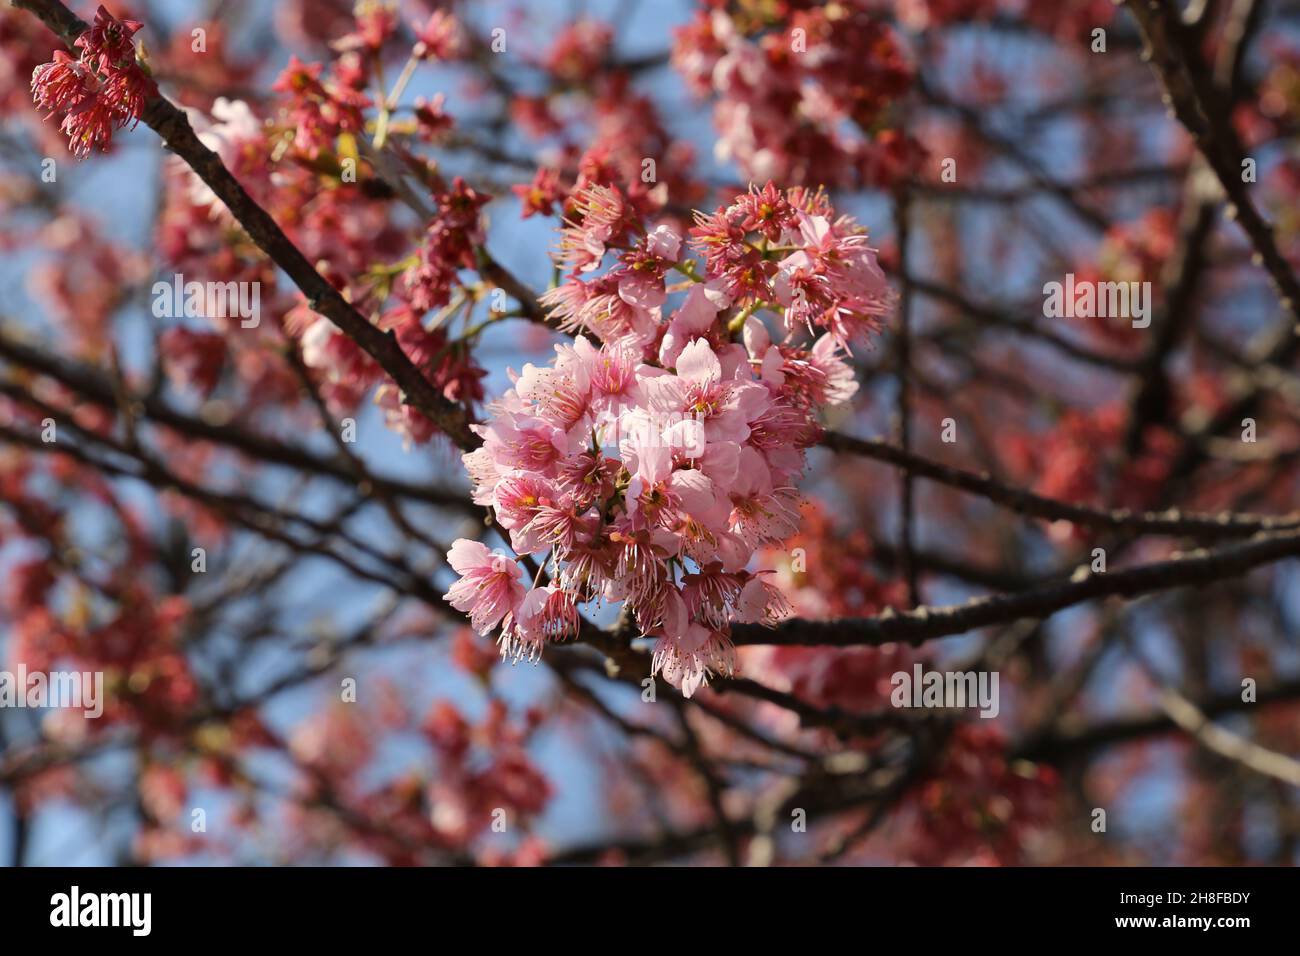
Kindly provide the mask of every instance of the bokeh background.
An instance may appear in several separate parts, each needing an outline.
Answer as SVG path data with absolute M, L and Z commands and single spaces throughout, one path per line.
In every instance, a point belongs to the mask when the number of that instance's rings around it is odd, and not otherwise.
M 294 527 L 292 549 L 180 494 L 0 438 L 0 568 L 4 568 L 3 665 L 105 666 L 121 703 L 93 727 L 74 713 L 0 709 L 0 856 L 6 864 L 441 863 L 456 862 L 1295 863 L 1300 814 L 1289 756 L 1300 750 L 1300 574 L 1294 559 L 1134 601 L 1084 602 L 1057 614 L 905 648 L 744 648 L 740 674 L 807 703 L 814 715 L 718 688 L 697 705 L 643 704 L 639 688 L 602 679 L 599 666 L 511 665 L 355 545 L 396 553 L 437 598 L 450 581 L 437 547 L 460 535 L 498 542 L 473 513 L 399 493 L 402 521 L 362 482 L 325 479 L 144 422 L 148 443 L 177 473 L 334 528 Z M 1108 508 L 1290 513 L 1298 500 L 1295 350 L 1274 348 L 1289 319 L 1188 132 L 1168 111 L 1128 10 L 1092 0 L 904 0 L 854 3 L 621 1 L 447 4 L 468 39 L 457 58 L 418 67 L 394 115 L 403 148 L 487 193 L 485 248 L 530 290 L 553 283 L 557 216 L 523 215 L 518 187 L 551 167 L 569 184 L 584 162 L 605 161 L 630 183 L 642 157 L 654 155 L 668 190 L 656 216 L 687 226 L 690 208 L 712 210 L 754 182 L 827 187 L 838 210 L 866 226 L 901 297 L 900 310 L 853 359 L 862 389 L 830 425 L 1069 503 Z M 191 202 L 191 182 L 145 126 L 116 135 L 112 152 L 76 162 L 30 104 L 29 73 L 57 44 L 27 11 L 0 9 L 1 316 L 4 339 L 120 382 L 192 417 L 340 459 L 316 407 L 273 348 L 227 327 L 151 314 L 153 281 L 221 275 L 258 256 Z M 1110 570 L 1166 559 L 1187 540 L 1027 517 L 868 459 L 814 448 L 803 490 L 810 502 L 797 542 L 755 560 L 778 571 L 802 617 L 849 617 L 1043 587 L 1106 548 Z M 323 197 L 343 184 L 294 153 L 285 97 L 271 86 L 293 58 L 336 65 L 377 5 L 321 0 L 134 3 L 111 11 L 138 19 L 162 92 L 209 122 L 217 97 L 247 102 L 267 132 L 241 160 L 275 214 L 342 283 L 420 239 L 420 218 L 392 196 Z M 1300 5 L 1211 1 L 1186 8 L 1182 53 L 1217 84 L 1213 116 L 1257 167 L 1248 191 L 1295 269 Z M 996 722 L 963 716 L 938 730 L 824 720 L 888 713 L 889 674 L 913 664 L 997 667 L 1003 700 Z M 326 417 L 357 419 L 355 454 L 373 474 L 449 495 L 465 493 L 455 449 L 393 429 L 371 395 L 326 394 Z M 1042 285 L 1064 277 L 1153 283 L 1154 324 L 1044 317 Z M 24 392 L 109 435 L 123 422 L 5 348 L 0 415 L 9 429 L 40 421 Z M 561 336 L 537 323 L 502 319 L 474 337 L 486 397 L 510 386 L 509 370 L 546 359 Z M 1274 757 L 1274 774 L 1199 746 L 1160 709 L 1159 680 Z M 402 1 L 377 61 L 390 89 L 433 5 Z M 263 309 L 281 319 L 302 308 L 286 278 L 269 269 Z M 791 66 L 781 54 L 801 23 L 827 67 Z M 833 754 L 849 761 L 858 798 L 824 782 Z M 448 321 L 454 338 L 488 315 L 486 299 Z M 417 125 L 414 103 L 442 96 L 438 129 Z M 312 547 L 352 554 L 375 575 L 355 575 Z M 1243 677 L 1267 691 L 1253 707 L 1239 703 Z M 806 833 L 786 822 L 802 806 L 813 807 Z M 209 570 L 189 573 L 191 548 L 202 546 Z M 357 703 L 340 700 L 342 679 L 356 679 Z M 1244 417 L 1256 420 L 1258 441 L 1241 441 Z M 207 51 L 191 50 L 193 27 L 206 30 Z M 41 182 L 43 158 L 55 159 L 56 182 Z M 173 326 L 212 338 L 166 338 Z

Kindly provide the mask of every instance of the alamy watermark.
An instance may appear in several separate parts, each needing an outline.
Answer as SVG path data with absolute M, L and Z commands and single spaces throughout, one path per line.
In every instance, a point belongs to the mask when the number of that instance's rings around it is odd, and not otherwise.
M 73 885 L 68 893 L 55 893 L 50 900 L 51 907 L 50 924 L 54 927 L 128 927 L 136 937 L 149 936 L 151 931 L 151 892 L 96 893 L 80 891 L 79 885 Z
M 213 282 L 185 281 L 183 274 L 176 273 L 172 282 L 158 281 L 152 287 L 153 300 L 152 312 L 155 317 L 226 319 L 239 319 L 242 328 L 256 328 L 260 322 L 260 282 Z
M 980 718 L 994 719 L 1000 711 L 999 694 L 999 673 L 995 671 L 925 671 L 921 663 L 916 663 L 912 672 L 898 671 L 891 676 L 892 691 L 889 699 L 895 708 L 962 708 L 978 706 Z
M 1150 281 L 1136 281 L 1124 282 L 1076 280 L 1074 273 L 1066 273 L 1064 282 L 1048 281 L 1043 287 L 1044 302 L 1043 313 L 1046 318 L 1111 318 L 1132 319 L 1132 328 L 1146 328 L 1150 325 L 1152 293 Z
M 0 708 L 60 708 L 81 709 L 87 718 L 96 719 L 103 715 L 104 701 L 103 688 L 104 672 L 54 671 L 47 673 L 35 671 L 29 673 L 25 665 L 19 664 L 16 672 L 0 670 Z
M 627 440 L 645 449 L 664 448 L 692 459 L 702 457 L 706 449 L 706 419 L 701 413 L 693 411 L 658 411 L 648 412 L 642 409 L 629 409 L 622 406 L 614 406 L 598 414 L 594 423 L 603 445 L 616 446 Z

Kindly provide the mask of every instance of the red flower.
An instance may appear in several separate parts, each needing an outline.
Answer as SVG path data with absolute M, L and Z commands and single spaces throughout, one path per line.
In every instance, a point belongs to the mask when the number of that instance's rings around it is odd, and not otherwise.
M 413 49 L 413 56 L 422 59 L 450 60 L 456 58 L 461 46 L 461 35 L 459 23 L 454 16 L 443 10 L 435 10 L 423 27 L 414 27 L 417 41 Z
M 102 5 L 97 8 L 94 22 L 90 29 L 76 40 L 75 46 L 82 49 L 82 59 L 99 73 L 107 73 L 124 65 L 134 65 L 135 53 L 132 37 L 143 27 L 140 22 L 132 20 L 117 20 Z
M 78 159 L 83 158 L 94 148 L 104 151 L 110 145 L 113 127 L 117 122 L 117 116 L 108 100 L 100 96 L 93 96 L 82 100 L 69 111 L 60 127 L 69 137 L 69 148 Z
M 83 158 L 94 148 L 105 150 L 109 147 L 114 129 L 138 122 L 148 101 L 157 94 L 156 84 L 136 62 L 132 37 L 142 26 L 134 20 L 118 21 L 101 6 L 92 27 L 78 38 L 74 45 L 82 51 L 79 61 L 57 50 L 52 61 L 36 67 L 32 75 L 31 87 L 36 107 L 49 111 L 47 118 L 59 113 L 65 113 L 61 128 L 69 137 L 69 148 L 76 157 Z
M 53 61 L 36 67 L 32 74 L 31 87 L 35 104 L 40 109 L 50 110 L 50 116 L 57 112 L 65 112 L 85 98 L 93 95 L 93 74 L 86 66 L 62 51 L 55 51 Z
M 522 218 L 527 218 L 536 213 L 552 215 L 554 204 L 560 200 L 563 191 L 560 185 L 558 171 L 545 168 L 537 171 L 532 182 L 528 184 L 520 184 L 512 186 L 512 190 L 523 202 Z

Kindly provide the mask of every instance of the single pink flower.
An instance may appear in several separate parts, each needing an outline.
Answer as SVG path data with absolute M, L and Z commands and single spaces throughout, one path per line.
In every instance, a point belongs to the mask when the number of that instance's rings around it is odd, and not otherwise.
M 769 401 L 766 390 L 755 382 L 733 378 L 724 380 L 721 362 L 707 341 L 698 339 L 684 347 L 676 362 L 676 374 L 648 380 L 645 385 L 651 407 L 668 413 L 689 414 L 703 421 L 708 441 L 745 441 L 750 434 L 749 422 L 763 413 Z
M 417 41 L 413 50 L 413 55 L 421 59 L 435 59 L 444 61 L 454 59 L 460 52 L 462 41 L 460 26 L 455 16 L 444 10 L 435 10 L 422 27 L 417 26 L 413 27 Z
M 734 612 L 736 620 L 745 623 L 757 623 L 771 628 L 793 613 L 791 605 L 781 590 L 764 575 L 755 575 L 747 581 L 735 602 Z
M 500 643 L 503 658 L 537 660 L 546 643 L 562 641 L 576 635 L 580 625 L 580 617 L 573 595 L 557 584 L 553 584 L 531 589 L 523 599 L 501 636 Z
M 456 609 L 469 614 L 471 625 L 478 632 L 486 635 L 499 623 L 518 608 L 526 593 L 519 581 L 521 570 L 515 562 L 502 553 L 492 551 L 480 542 L 462 538 L 455 541 L 447 555 L 448 564 L 462 577 L 449 588 L 444 598 Z
M 723 634 L 698 623 L 690 622 L 680 631 L 664 633 L 656 643 L 652 658 L 652 673 L 661 675 L 666 682 L 678 688 L 684 697 L 689 698 L 714 675 L 731 676 L 735 668 L 735 653 L 729 639 Z
M 729 297 L 720 290 L 711 288 L 703 284 L 696 284 L 689 291 L 681 307 L 676 310 L 662 339 L 658 356 L 660 363 L 666 367 L 673 367 L 685 346 L 691 341 L 702 336 L 716 323 L 718 313 L 730 303 Z
M 649 233 L 646 239 L 646 249 L 649 253 L 666 261 L 675 263 L 679 260 L 682 238 L 678 232 L 668 225 L 659 225 Z

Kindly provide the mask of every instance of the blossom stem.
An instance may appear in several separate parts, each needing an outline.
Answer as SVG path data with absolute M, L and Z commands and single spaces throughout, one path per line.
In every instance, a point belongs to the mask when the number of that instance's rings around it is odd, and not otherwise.
M 386 98 L 382 98 L 379 105 L 380 109 L 373 141 L 373 146 L 380 151 L 384 146 L 388 132 L 390 115 L 397 107 L 399 101 L 415 71 L 420 61 L 416 55 L 410 55 L 392 89 Z
M 696 272 L 694 260 L 683 260 L 685 261 L 673 264 L 673 268 L 696 283 L 700 283 L 706 281 Z

